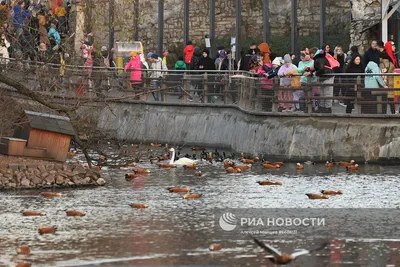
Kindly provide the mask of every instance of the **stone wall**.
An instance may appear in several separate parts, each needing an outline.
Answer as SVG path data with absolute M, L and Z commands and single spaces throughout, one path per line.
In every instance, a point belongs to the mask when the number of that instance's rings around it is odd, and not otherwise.
M 164 50 L 172 44 L 183 46 L 183 0 L 169 0 L 165 2 L 164 25 Z M 139 36 L 144 45 L 146 51 L 155 50 L 157 45 L 157 28 L 158 0 L 140 0 L 140 15 Z M 262 40 L 263 17 L 262 12 L 262 0 L 242 0 L 242 42 L 246 43 L 252 40 Z M 327 29 L 329 33 L 343 35 L 343 39 L 347 38 L 350 27 L 351 11 L 350 0 L 327 0 Z M 190 39 L 201 46 L 204 42 L 204 35 L 209 33 L 209 1 L 201 0 L 190 0 Z M 298 7 L 297 11 L 299 36 L 319 35 L 319 1 L 311 0 L 298 0 Z M 235 1 L 229 0 L 217 0 L 216 5 L 216 37 L 219 41 L 228 40 L 235 34 Z M 290 33 L 290 22 L 291 0 L 270 0 L 270 21 L 272 37 L 287 37 Z M 134 33 L 133 22 L 133 0 L 116 0 L 116 33 L 115 38 L 123 41 L 131 39 Z M 107 1 L 101 0 L 95 6 L 95 31 L 97 38 L 108 42 L 107 13 Z M 289 47 L 290 42 L 284 44 Z
M 335 160 L 380 161 L 400 158 L 400 126 L 397 118 L 368 118 L 369 115 L 356 117 L 338 116 L 319 116 L 295 115 L 248 113 L 235 108 L 220 107 L 215 105 L 199 105 L 193 106 L 174 104 L 129 104 L 120 103 L 109 106 L 102 111 L 98 125 L 99 129 L 108 132 L 110 136 L 134 142 L 156 142 L 190 146 L 203 146 L 230 149 L 240 152 L 263 154 L 272 159 L 325 161 L 334 158 Z
M 33 163 L 15 164 L 10 163 L 5 166 L 1 166 L 0 171 L 0 189 L 11 189 L 15 188 L 24 189 L 42 188 L 63 187 L 69 187 L 95 185 L 104 185 L 105 183 L 104 179 L 100 177 L 100 172 L 95 168 L 89 170 L 84 168 L 80 165 L 58 164 L 54 164 L 50 163 L 44 164 Z
M 350 34 L 351 41 L 352 45 L 358 46 L 361 54 L 370 46 L 371 39 L 377 39 L 377 37 L 373 35 L 374 31 L 375 25 L 380 22 L 381 16 L 380 9 L 381 11 L 381 4 L 379 0 L 360 0 L 356 1 L 352 1 L 352 20 Z

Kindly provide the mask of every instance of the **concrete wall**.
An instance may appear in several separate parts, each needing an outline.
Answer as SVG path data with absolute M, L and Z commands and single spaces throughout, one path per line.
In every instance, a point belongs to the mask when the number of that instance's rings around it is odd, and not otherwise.
M 329 160 L 332 156 L 335 160 L 350 159 L 372 161 L 376 161 L 381 158 L 390 159 L 399 157 L 400 149 L 400 125 L 397 118 L 379 118 L 335 116 L 316 116 L 312 117 L 302 116 L 253 114 L 244 112 L 234 107 L 230 108 L 220 108 L 210 105 L 199 106 L 143 104 L 129 104 L 120 103 L 108 107 L 102 110 L 98 124 L 99 129 L 107 132 L 111 135 L 120 139 L 130 140 L 134 142 L 155 142 L 204 146 L 222 148 L 230 148 L 236 151 L 267 155 L 271 158 L 282 158 L 286 160 Z

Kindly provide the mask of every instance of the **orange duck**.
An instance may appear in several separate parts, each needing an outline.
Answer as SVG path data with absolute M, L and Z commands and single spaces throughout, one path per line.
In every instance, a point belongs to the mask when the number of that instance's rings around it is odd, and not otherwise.
M 149 174 L 150 172 L 151 171 L 147 169 L 137 168 L 133 168 L 132 170 L 137 174 Z
M 177 166 L 175 164 L 161 163 L 157 165 L 161 168 L 176 168 Z
M 139 209 L 148 208 L 148 205 L 147 205 L 143 203 L 134 203 L 129 205 L 133 208 Z
M 87 213 L 79 211 L 73 210 L 66 210 L 66 215 L 69 216 L 85 216 L 86 214 Z
M 71 151 L 73 152 L 68 152 L 67 154 L 67 158 L 70 159 L 71 159 L 76 156 L 77 152 L 75 151 Z
M 135 179 L 139 177 L 140 176 L 132 173 L 128 173 L 126 174 L 125 175 L 125 179 L 129 181 Z
M 265 167 L 263 168 L 270 169 L 275 169 L 280 168 L 280 165 L 275 165 L 267 163 L 263 165 Z
M 276 182 L 265 180 L 267 181 L 258 181 L 256 182 L 260 185 L 281 185 L 283 184 L 279 181 L 276 181 Z
M 232 167 L 234 167 L 235 163 L 231 161 L 226 160 L 225 159 L 223 163 L 225 168 Z
M 124 168 L 137 166 L 136 165 L 136 163 L 132 162 L 131 163 L 123 164 L 124 165 L 119 165 L 120 168 Z
M 249 165 L 234 165 L 234 168 L 242 170 L 247 170 L 251 168 L 253 166 Z
M 242 158 L 241 161 L 246 164 L 254 164 L 254 160 L 250 159 L 248 159 Z
M 13 266 L 16 267 L 31 267 L 32 266 L 31 263 L 27 262 L 21 262 L 17 263 Z
M 45 216 L 46 214 L 46 212 L 30 211 L 24 211 L 23 214 L 23 216 Z
M 328 199 L 328 196 L 326 195 L 310 194 L 305 194 L 307 195 L 309 199 Z
M 48 227 L 40 226 L 39 229 L 39 233 L 42 234 L 54 234 L 56 232 L 57 228 L 56 226 Z
M 338 165 L 341 166 L 346 167 L 352 165 L 354 165 L 355 161 L 353 160 L 349 161 L 351 162 L 346 162 L 342 161 L 338 162 Z
M 198 177 L 202 176 L 202 172 L 200 171 L 196 171 L 195 174 L 195 176 L 199 176 Z
M 332 168 L 336 165 L 332 162 L 327 161 L 325 165 L 326 168 Z
M 299 163 L 297 163 L 296 169 L 299 170 L 303 170 L 304 169 L 304 165 L 302 165 Z
M 343 191 L 341 190 L 336 191 L 328 190 L 321 190 L 321 193 L 325 195 L 336 195 L 343 194 Z
M 172 187 L 170 188 L 166 188 L 168 189 L 170 193 L 187 193 L 191 190 L 190 189 L 189 187 L 183 188 L 176 187 Z
M 186 199 L 197 199 L 201 197 L 201 194 L 195 193 L 189 194 L 189 192 L 186 194 L 185 194 L 183 198 Z
M 229 173 L 241 173 L 241 169 L 232 167 L 228 167 L 227 169 L 226 167 L 226 172 Z
M 218 251 L 222 249 L 222 246 L 219 244 L 212 244 L 209 246 L 209 250 L 212 251 Z
M 359 165 L 357 164 L 353 165 L 350 165 L 346 166 L 346 170 L 349 171 L 357 171 L 359 169 Z
M 205 151 L 206 149 L 207 148 L 197 147 L 192 147 L 191 150 L 194 151 Z
M 197 168 L 196 163 L 191 164 L 193 165 L 184 165 L 183 167 L 186 169 L 191 169 L 196 170 Z
M 63 194 L 59 193 L 49 192 L 41 192 L 40 195 L 42 195 L 44 197 L 50 198 L 55 197 L 59 197 Z
M 279 165 L 281 167 L 285 164 L 282 162 L 273 162 L 268 164 L 275 165 Z
M 30 254 L 30 250 L 29 246 L 25 245 L 23 245 L 17 248 L 17 254 L 21 254 L 25 255 Z
M 158 144 L 152 143 L 149 145 L 152 147 L 162 147 L 162 144 Z

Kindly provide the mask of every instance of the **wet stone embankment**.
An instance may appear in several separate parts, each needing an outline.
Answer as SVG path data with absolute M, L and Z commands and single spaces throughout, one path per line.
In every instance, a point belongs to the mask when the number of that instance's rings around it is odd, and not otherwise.
M 0 167 L 0 189 L 30 189 L 39 188 L 60 187 L 93 186 L 99 185 L 100 186 L 105 184 L 105 180 L 101 177 L 100 170 L 95 168 L 87 169 L 81 165 L 77 165 L 54 163 L 10 163 Z

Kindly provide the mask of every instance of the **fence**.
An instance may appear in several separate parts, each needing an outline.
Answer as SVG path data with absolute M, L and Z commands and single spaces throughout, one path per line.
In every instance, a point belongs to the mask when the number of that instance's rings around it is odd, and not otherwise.
M 208 103 L 223 105 L 235 105 L 246 111 L 263 112 L 296 112 L 310 115 L 314 113 L 353 114 L 380 114 L 393 115 L 398 114 L 399 107 L 395 97 L 400 94 L 400 88 L 394 88 L 394 84 L 400 84 L 400 74 L 345 74 L 326 76 L 316 83 L 299 82 L 300 77 L 284 78 L 276 77 L 272 79 L 254 76 L 247 72 L 237 72 L 209 71 L 201 73 L 197 71 L 172 71 L 142 70 L 141 80 L 130 80 L 130 73 L 119 69 L 108 69 L 97 67 L 73 66 L 66 65 L 62 67 L 56 64 L 42 64 L 33 62 L 10 59 L 8 63 L 0 59 L 0 67 L 3 74 L 20 81 L 26 85 L 32 90 L 44 95 L 54 96 L 60 98 L 100 99 L 112 101 L 134 101 L 151 102 L 158 101 L 168 103 L 191 103 L 192 105 Z M 390 88 L 366 88 L 380 79 L 386 80 Z

